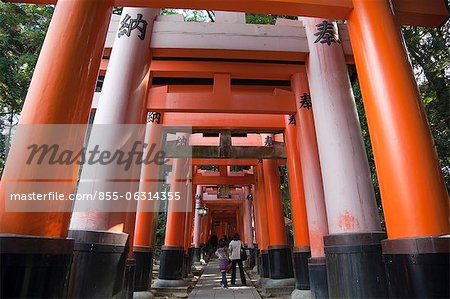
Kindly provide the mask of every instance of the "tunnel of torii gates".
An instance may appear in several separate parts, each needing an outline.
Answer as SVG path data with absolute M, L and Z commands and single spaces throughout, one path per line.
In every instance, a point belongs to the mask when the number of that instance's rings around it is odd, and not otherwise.
M 217 235 L 239 233 L 249 250 L 257 256 L 259 274 L 265 281 L 311 291 L 312 297 L 449 297 L 448 195 L 440 170 L 433 142 L 399 28 L 402 24 L 437 27 L 447 19 L 448 12 L 443 0 L 396 0 L 294 0 L 201 1 L 191 0 L 59 0 L 46 36 L 20 118 L 20 124 L 87 124 L 91 110 L 95 111 L 94 124 L 147 124 L 146 138 L 157 140 L 162 134 L 157 125 L 190 125 L 192 133 L 182 135 L 186 142 L 178 147 L 192 147 L 191 189 L 175 178 L 186 166 L 176 154 L 171 159 L 170 190 L 181 192 L 194 205 L 186 212 L 171 210 L 176 201 L 169 202 L 164 245 L 161 249 L 158 279 L 152 283 L 158 289 L 185 285 L 193 261 L 198 263 L 200 249 L 214 231 Z M 24 157 L 24 150 L 10 151 L 1 183 L 1 297 L 131 297 L 134 291 L 150 291 L 155 212 L 101 213 L 41 212 L 10 212 L 5 209 L 7 184 L 14 186 L 20 181 L 20 172 L 14 171 L 13 159 Z M 359 77 L 380 187 L 386 232 L 382 231 L 347 67 L 355 63 Z M 285 228 L 278 167 L 286 163 L 288 168 L 295 244 L 289 244 Z M 158 16 L 159 8 L 176 8 L 217 10 L 215 23 L 185 23 L 180 15 Z M 297 20 L 278 20 L 276 25 L 245 25 L 244 12 L 302 16 Z M 73 164 L 66 191 L 72 192 L 77 183 L 79 165 Z M 125 6 L 121 17 L 112 14 L 113 6 Z M 141 176 L 158 170 L 143 165 Z M 103 80 L 101 94 L 94 93 L 94 86 Z M 48 4 L 52 1 L 30 0 L 21 2 Z M 215 166 L 216 171 L 206 170 L 204 166 Z

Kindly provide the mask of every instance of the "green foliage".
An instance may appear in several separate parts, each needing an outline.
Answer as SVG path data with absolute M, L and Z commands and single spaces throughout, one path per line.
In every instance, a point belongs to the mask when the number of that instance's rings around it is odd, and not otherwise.
M 441 167 L 448 189 L 450 190 L 450 108 L 450 54 L 449 50 L 450 46 L 450 21 L 448 21 L 438 29 L 407 26 L 402 27 L 403 34 L 415 75 L 418 80 L 418 85 L 423 101 L 425 109 Z
M 190 10 L 170 9 L 162 9 L 161 12 L 162 15 L 181 14 L 183 14 L 184 18 L 184 21 L 189 22 L 214 22 L 215 20 L 215 16 L 213 11 L 201 10 Z
M 269 24 L 273 25 L 275 24 L 278 17 L 288 19 L 297 19 L 296 17 L 279 15 L 255 14 L 247 13 L 246 16 L 246 23 L 253 24 Z
M 53 6 L 14 4 L 0 2 L 0 131 L 1 135 L 0 148 L 0 175 L 4 165 L 6 143 L 5 138 L 9 136 L 11 128 L 17 123 L 19 114 L 22 108 L 31 79 L 40 49 L 42 45 L 53 11 Z

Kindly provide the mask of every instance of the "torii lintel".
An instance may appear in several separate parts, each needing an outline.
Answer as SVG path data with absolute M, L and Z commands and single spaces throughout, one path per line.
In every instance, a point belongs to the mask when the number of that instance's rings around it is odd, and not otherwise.
M 170 8 L 189 9 L 197 9 L 231 11 L 283 15 L 315 17 L 346 20 L 354 8 L 351 0 L 251 0 L 241 1 L 233 0 L 229 1 L 213 0 L 111 0 L 112 6 L 135 7 Z M 448 17 L 448 10 L 444 0 L 392 0 L 393 5 L 398 23 L 404 25 L 410 25 L 428 27 L 437 27 L 443 24 Z M 56 4 L 58 0 L 7 0 L 6 2 L 44 4 Z

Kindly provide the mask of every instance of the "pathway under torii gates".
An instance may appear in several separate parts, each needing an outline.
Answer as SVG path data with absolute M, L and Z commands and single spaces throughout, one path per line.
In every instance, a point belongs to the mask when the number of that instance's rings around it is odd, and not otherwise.
M 151 296 L 150 290 L 190 287 L 191 265 L 201 259 L 201 250 L 213 231 L 223 234 L 240 233 L 249 251 L 257 255 L 259 280 L 264 286 L 287 286 L 316 298 L 329 297 L 449 297 L 448 195 L 442 176 L 421 101 L 401 37 L 399 25 L 439 26 L 449 17 L 444 1 L 394 0 L 354 0 L 336 1 L 314 0 L 183 1 L 133 0 L 29 0 L 12 2 L 57 3 L 20 118 L 20 124 L 1 180 L 0 207 L 1 297 L 39 297 L 130 298 L 134 295 Z M 135 140 L 155 145 L 157 149 L 141 148 L 142 155 L 160 149 L 168 155 L 163 164 L 143 164 L 121 173 L 118 165 L 94 165 L 74 163 L 60 167 L 27 164 L 29 140 L 42 145 L 56 137 L 75 148 L 83 147 L 87 122 L 93 123 L 87 145 L 103 140 L 104 144 L 136 154 Z M 159 208 L 154 201 L 92 201 L 12 202 L 13 195 L 57 191 L 62 195 L 104 192 L 146 195 L 162 192 L 161 185 L 170 185 L 170 192 L 182 199 L 167 201 L 167 219 L 164 244 L 159 254 L 158 279 L 151 281 L 155 224 Z M 387 231 L 382 233 L 370 174 L 346 64 L 356 64 L 374 152 Z M 286 164 L 288 169 L 295 243 L 291 247 L 286 236 L 278 166 Z M 176 16 L 158 16 L 160 7 L 216 10 L 216 23 L 188 23 Z M 219 11 L 254 12 L 301 16 L 300 20 L 278 20 L 277 25 L 245 25 L 245 14 Z M 111 16 L 113 6 L 125 6 L 121 16 Z M 347 20 L 338 25 L 333 19 Z

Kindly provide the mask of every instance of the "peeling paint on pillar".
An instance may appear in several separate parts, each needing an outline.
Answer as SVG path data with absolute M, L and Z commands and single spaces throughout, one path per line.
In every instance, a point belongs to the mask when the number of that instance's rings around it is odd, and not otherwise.
M 306 31 L 310 53 L 307 65 L 307 70 L 311 93 L 311 98 L 321 166 L 328 222 L 330 234 L 349 232 L 359 232 L 380 231 L 380 225 L 372 182 L 355 103 L 348 75 L 348 71 L 343 51 L 337 35 L 337 23 L 328 20 L 312 18 L 302 18 Z M 319 40 L 323 28 L 317 25 L 327 24 L 326 28 L 329 39 Z
M 344 231 L 353 231 L 358 230 L 359 226 L 359 223 L 357 219 L 353 216 L 346 210 L 344 214 L 338 217 L 339 228 Z

